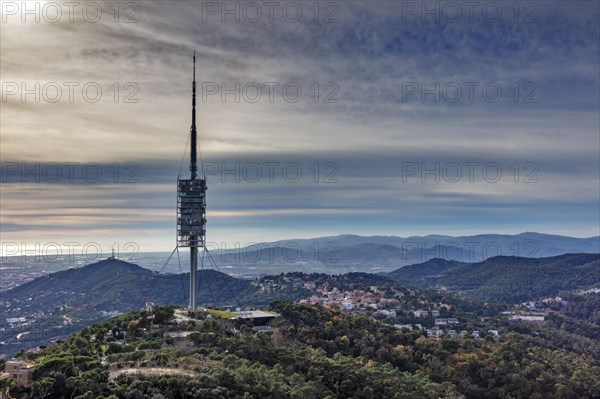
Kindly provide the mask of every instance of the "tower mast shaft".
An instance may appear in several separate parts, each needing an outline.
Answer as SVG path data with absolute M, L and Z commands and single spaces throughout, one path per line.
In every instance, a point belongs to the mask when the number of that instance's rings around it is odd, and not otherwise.
M 197 178 L 197 143 L 196 120 L 196 90 L 195 67 L 196 60 L 194 51 L 193 62 L 193 71 L 192 94 L 192 114 L 191 137 L 191 152 L 190 162 L 191 180 Z
M 197 143 L 196 120 L 196 91 L 195 68 L 196 59 L 194 50 L 193 61 L 193 71 L 192 94 L 192 114 L 191 137 L 191 145 L 190 164 L 191 180 L 197 179 Z M 189 291 L 190 302 L 189 306 L 191 310 L 195 310 L 197 305 L 196 290 L 198 255 L 197 237 L 191 235 L 190 240 L 192 244 L 190 248 L 190 293 Z

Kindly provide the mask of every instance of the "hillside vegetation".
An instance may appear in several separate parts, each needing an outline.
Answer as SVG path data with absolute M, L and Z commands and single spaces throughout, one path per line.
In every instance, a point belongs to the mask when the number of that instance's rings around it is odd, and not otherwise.
M 395 328 L 362 316 L 316 306 L 296 305 L 289 302 L 274 302 L 270 308 L 281 316 L 272 322 L 271 329 L 257 331 L 243 321 L 211 318 L 204 312 L 187 314 L 192 320 L 173 324 L 175 307 L 156 308 L 152 321 L 144 311 L 127 314 L 83 329 L 80 333 L 42 349 L 39 353 L 22 355 L 37 364 L 33 387 L 28 390 L 12 389 L 16 397 L 94 399 L 179 398 L 321 398 L 325 399 L 372 398 L 412 399 L 425 398 L 501 398 L 566 399 L 597 398 L 600 394 L 599 350 L 594 341 L 557 329 L 553 325 L 502 329 L 502 339 L 481 339 L 450 337 L 430 338 L 423 332 Z M 116 328 L 127 333 L 124 339 L 115 338 Z M 583 345 L 572 345 L 580 339 Z
M 510 303 L 519 303 L 524 301 L 557 295 L 561 292 L 580 288 L 597 286 L 600 282 L 600 254 L 566 254 L 547 258 L 529 258 L 502 256 L 493 257 L 479 263 L 465 263 L 440 259 L 433 259 L 423 263 L 408 266 L 391 272 L 389 276 L 401 282 L 423 288 L 446 288 L 475 298 Z

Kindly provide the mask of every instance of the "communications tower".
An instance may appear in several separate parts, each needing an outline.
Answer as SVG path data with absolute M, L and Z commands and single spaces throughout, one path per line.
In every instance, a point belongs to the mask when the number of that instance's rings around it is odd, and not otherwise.
M 197 307 L 196 288 L 197 279 L 198 249 L 205 250 L 206 221 L 206 176 L 199 177 L 197 166 L 197 143 L 196 120 L 196 102 L 195 55 L 194 51 L 193 62 L 192 105 L 192 122 L 190 132 L 190 179 L 182 179 L 178 176 L 177 187 L 177 246 L 190 247 L 190 274 L 189 297 L 189 308 L 194 311 Z

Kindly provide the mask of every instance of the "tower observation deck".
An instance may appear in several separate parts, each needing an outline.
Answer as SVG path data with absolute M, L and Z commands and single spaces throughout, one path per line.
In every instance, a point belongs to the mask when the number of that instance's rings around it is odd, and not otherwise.
M 189 298 L 189 308 L 195 311 L 197 304 L 196 292 L 198 256 L 198 248 L 205 249 L 206 223 L 206 177 L 198 177 L 197 160 L 196 104 L 195 56 L 194 52 L 193 63 L 194 63 L 192 89 L 192 118 L 190 148 L 190 179 L 178 179 L 177 184 L 177 246 L 190 248 L 190 275 Z

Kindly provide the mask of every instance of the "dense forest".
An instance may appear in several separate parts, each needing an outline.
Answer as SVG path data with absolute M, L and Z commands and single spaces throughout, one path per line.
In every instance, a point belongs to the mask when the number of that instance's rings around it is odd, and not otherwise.
M 71 337 L 43 348 L 37 353 L 20 353 L 21 357 L 35 363 L 34 382 L 30 389 L 13 387 L 12 394 L 18 398 L 132 399 L 137 398 L 328 398 L 532 398 L 537 399 L 600 398 L 600 348 L 598 341 L 597 320 L 586 302 L 597 303 L 597 295 L 585 295 L 569 311 L 574 314 L 553 313 L 545 324 L 502 323 L 500 337 L 428 337 L 425 331 L 398 328 L 358 314 L 314 305 L 298 305 L 283 301 L 272 302 L 270 310 L 278 315 L 267 328 L 255 328 L 242 320 L 220 319 L 207 312 L 187 313 L 182 322 L 181 311 L 171 307 L 157 308 L 151 320 L 144 311 L 131 313 L 87 327 Z M 470 322 L 483 328 L 486 318 L 474 316 Z M 585 318 L 574 318 L 581 313 Z

